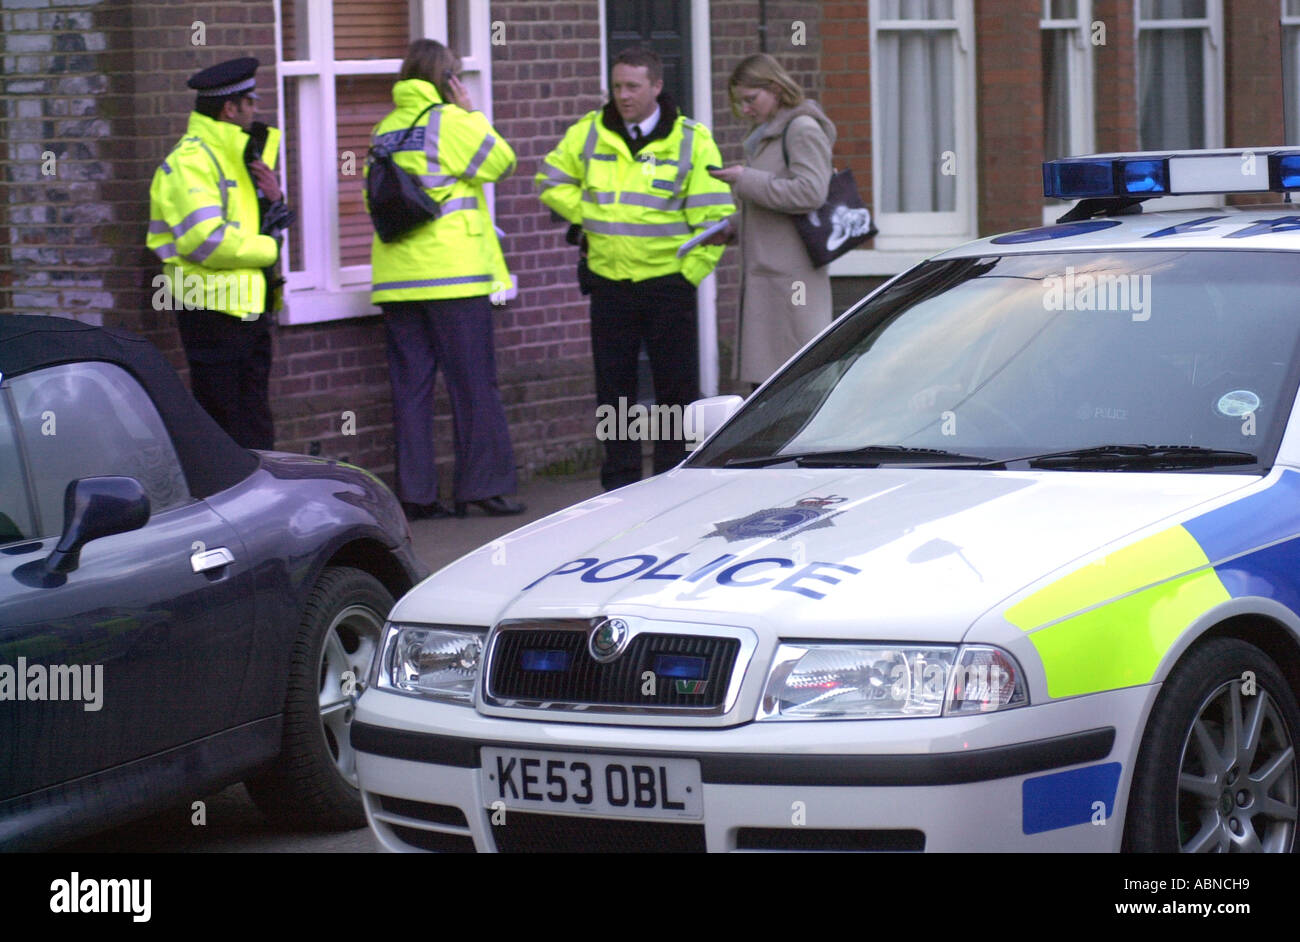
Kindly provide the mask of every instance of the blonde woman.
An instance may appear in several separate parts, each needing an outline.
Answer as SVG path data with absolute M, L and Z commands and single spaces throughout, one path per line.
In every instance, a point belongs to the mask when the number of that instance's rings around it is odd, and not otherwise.
M 745 163 L 711 171 L 714 177 L 731 184 L 740 212 L 733 218 L 734 230 L 718 241 L 739 239 L 743 265 L 737 379 L 759 385 L 832 320 L 831 282 L 827 269 L 814 268 L 794 224 L 793 216 L 809 213 L 825 203 L 832 172 L 832 148 L 837 134 L 833 124 L 772 56 L 758 53 L 743 60 L 731 74 L 729 89 L 733 113 L 752 121 L 754 128 L 744 142 Z

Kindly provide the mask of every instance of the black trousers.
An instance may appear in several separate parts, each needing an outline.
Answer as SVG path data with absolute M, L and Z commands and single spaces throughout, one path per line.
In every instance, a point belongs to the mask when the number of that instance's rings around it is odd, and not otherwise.
M 643 342 L 650 362 L 656 405 L 684 407 L 699 397 L 697 307 L 696 287 L 679 274 L 638 281 L 615 281 L 591 274 L 591 330 L 597 404 L 610 406 L 618 413 L 621 398 L 626 409 L 637 402 L 637 360 Z M 641 441 L 616 439 L 604 441 L 605 457 L 601 472 L 601 483 L 607 491 L 640 480 L 642 474 Z M 661 437 L 654 443 L 654 473 L 658 474 L 675 466 L 686 456 L 683 439 Z
M 439 497 L 432 429 L 435 373 L 442 368 L 451 408 L 456 461 L 453 488 L 453 500 L 467 502 L 516 493 L 517 483 L 513 451 L 497 381 L 491 302 L 487 296 L 464 298 L 384 303 L 383 308 L 393 398 L 397 495 L 402 501 L 429 505 Z
M 268 318 L 264 315 L 255 321 L 244 321 L 222 312 L 203 310 L 184 310 L 177 313 L 178 325 L 190 370 L 192 393 L 201 406 L 236 442 L 246 448 L 270 450 L 274 447 L 274 431 L 268 392 L 272 347 Z

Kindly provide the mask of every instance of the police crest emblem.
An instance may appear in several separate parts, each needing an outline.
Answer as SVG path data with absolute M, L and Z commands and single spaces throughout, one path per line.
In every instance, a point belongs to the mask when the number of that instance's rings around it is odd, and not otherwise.
M 793 506 L 789 506 L 759 510 L 740 518 L 714 523 L 715 529 L 704 537 L 721 536 L 729 542 L 758 538 L 785 538 L 797 532 L 831 526 L 831 519 L 838 514 L 829 510 L 835 505 L 844 502 L 846 498 L 832 495 L 825 497 L 811 497 L 798 500 Z

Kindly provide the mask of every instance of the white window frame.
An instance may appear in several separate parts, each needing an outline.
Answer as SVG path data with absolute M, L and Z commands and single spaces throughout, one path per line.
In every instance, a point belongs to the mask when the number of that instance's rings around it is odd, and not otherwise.
M 1144 30 L 1177 29 L 1197 29 L 1201 31 L 1205 65 L 1203 84 L 1205 134 L 1204 149 L 1224 148 L 1224 112 L 1225 88 L 1223 0 L 1206 0 L 1206 18 L 1196 18 L 1143 20 L 1142 15 L 1142 0 L 1133 0 L 1134 20 L 1134 72 L 1138 109 L 1138 127 L 1141 128 L 1141 35 Z M 1184 208 L 1221 207 L 1225 205 L 1225 196 L 1209 194 L 1155 198 L 1144 205 L 1147 211 L 1164 211 Z
M 1300 86 L 1300 2 L 1296 0 L 1280 0 L 1283 58 L 1290 57 L 1292 61 L 1292 73 Z M 1284 108 L 1289 109 L 1289 113 L 1284 115 L 1284 135 L 1285 143 L 1292 145 L 1300 144 L 1300 87 L 1283 90 Z M 1286 13 L 1288 5 L 1293 6 L 1297 12 L 1290 14 Z M 1283 74 L 1285 81 L 1285 68 Z
M 955 209 L 949 212 L 875 212 L 875 221 L 881 233 L 875 238 L 875 251 L 925 255 L 975 238 L 977 234 L 977 183 L 975 31 L 973 0 L 953 0 L 954 18 L 944 20 L 884 20 L 881 13 L 881 0 L 870 0 L 870 70 L 873 122 L 881 112 L 881 81 L 879 73 L 878 39 L 881 32 L 951 30 L 954 47 L 954 151 L 956 166 Z M 873 208 L 882 205 L 881 192 L 883 149 L 873 145 Z M 873 140 L 881 137 L 873 125 Z M 850 274 L 832 268 L 832 274 Z M 871 253 L 853 252 L 849 256 Z
M 279 126 L 284 127 L 285 78 L 297 78 L 298 143 L 301 204 L 292 207 L 298 215 L 296 230 L 302 236 L 302 271 L 285 272 L 285 309 L 280 314 L 281 324 L 301 324 L 378 314 L 380 309 L 370 304 L 371 265 L 340 266 L 337 169 L 336 78 L 347 75 L 388 75 L 395 79 L 403 59 L 334 60 L 333 0 L 275 0 L 275 23 Z M 463 59 L 464 80 L 478 109 L 492 121 L 490 20 L 489 4 L 483 0 L 453 0 L 468 7 L 469 46 Z M 409 0 L 411 36 L 447 41 L 448 23 L 446 0 Z M 281 29 L 281 4 L 299 2 L 298 24 L 306 30 L 309 58 L 285 61 Z M 354 154 L 357 174 L 362 172 L 365 153 Z M 485 189 L 490 211 L 494 206 L 492 187 Z M 281 159 L 280 174 L 283 188 L 288 170 Z M 287 267 L 289 255 L 287 242 L 282 256 Z
M 1069 114 L 1067 157 L 1095 153 L 1095 118 L 1094 53 L 1091 37 L 1093 16 L 1091 0 L 1076 0 L 1076 17 L 1067 19 L 1050 17 L 1051 0 L 1042 0 L 1043 14 L 1040 20 L 1040 31 L 1069 31 L 1071 40 L 1068 46 L 1068 67 L 1070 79 L 1067 89 Z M 1043 204 L 1043 224 L 1051 224 L 1070 207 L 1071 202 L 1053 200 Z

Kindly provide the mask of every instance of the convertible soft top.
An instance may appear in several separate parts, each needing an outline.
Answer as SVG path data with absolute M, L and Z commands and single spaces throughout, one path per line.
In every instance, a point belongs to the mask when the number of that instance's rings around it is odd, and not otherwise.
M 98 327 L 65 318 L 30 315 L 0 316 L 0 379 L 63 363 L 90 360 L 112 363 L 130 372 L 150 395 L 172 439 L 193 497 L 204 498 L 232 486 L 249 475 L 259 466 L 256 455 L 236 443 L 194 400 L 162 353 L 148 340 L 123 329 Z

